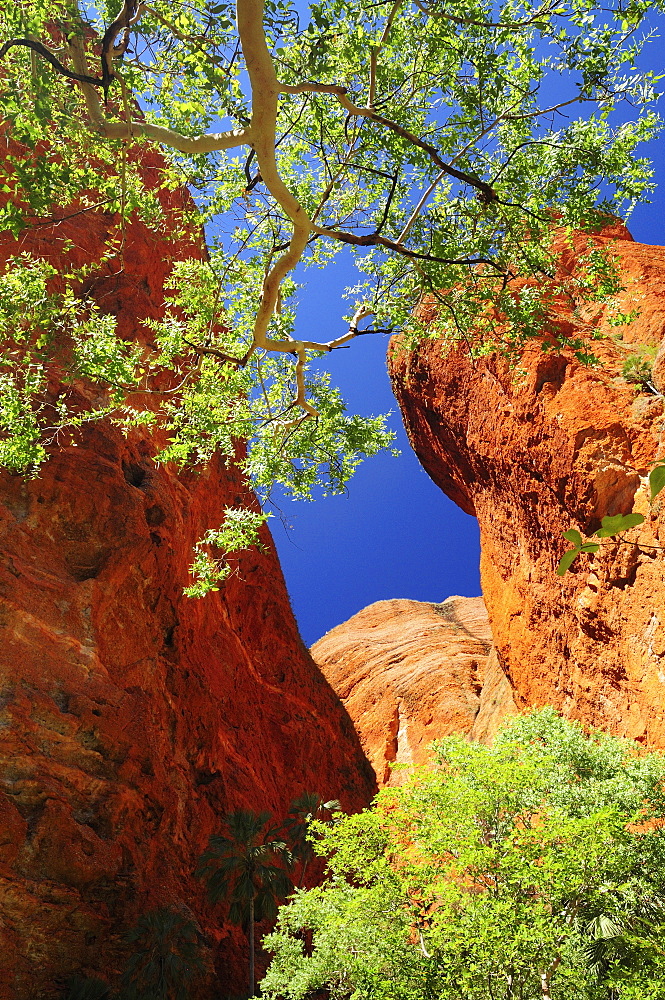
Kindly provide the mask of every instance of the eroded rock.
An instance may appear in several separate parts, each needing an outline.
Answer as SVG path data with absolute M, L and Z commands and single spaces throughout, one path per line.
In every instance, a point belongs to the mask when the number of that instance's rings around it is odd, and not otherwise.
M 620 328 L 610 324 L 610 307 L 589 307 L 581 317 L 563 313 L 556 319 L 560 324 L 586 323 L 587 334 L 596 330 L 604 338 L 592 344 L 602 363 L 596 368 L 583 366 L 571 356 L 542 353 L 538 344 L 527 348 L 516 371 L 495 357 L 472 361 L 465 350 L 430 341 L 408 356 L 394 339 L 389 360 L 393 383 L 412 445 L 430 476 L 459 506 L 478 517 L 481 537 L 481 581 L 496 647 L 521 708 L 551 703 L 567 715 L 655 746 L 665 747 L 665 603 L 663 551 L 648 547 L 663 545 L 662 497 L 650 509 L 646 479 L 654 460 L 663 456 L 663 398 L 627 382 L 621 375 L 624 360 L 645 344 L 657 349 L 665 335 L 665 249 L 635 244 L 623 226 L 594 238 L 617 255 L 625 289 L 619 298 L 622 311 L 639 310 L 637 320 Z M 635 535 L 641 545 L 608 543 L 596 556 L 582 556 L 563 579 L 554 573 L 559 557 L 568 546 L 560 532 L 572 527 L 591 533 L 606 514 L 628 513 L 632 508 L 646 515 L 646 523 Z M 573 250 L 565 266 L 576 267 Z
M 300 641 L 270 534 L 262 532 L 263 550 L 247 552 L 222 590 L 199 601 L 183 597 L 194 541 L 220 522 L 224 507 L 255 503 L 236 467 L 218 462 L 202 473 L 184 472 L 151 461 L 159 442 L 136 431 L 126 438 L 106 421 L 84 426 L 71 441 L 62 440 L 35 480 L 0 474 L 0 984 L 2 1000 L 31 1000 L 61 976 L 81 972 L 113 979 L 128 957 L 121 936 L 151 907 L 170 906 L 193 916 L 223 978 L 217 988 L 236 995 L 246 988 L 245 945 L 241 932 L 223 926 L 222 910 L 212 911 L 192 870 L 224 814 L 234 808 L 268 809 L 279 820 L 293 797 L 307 790 L 339 798 L 346 808 L 359 808 L 370 799 L 375 782 L 348 715 Z M 178 242 L 169 237 L 168 221 L 187 201 L 183 192 L 160 192 L 166 225 L 160 232 L 134 221 L 127 228 L 123 260 L 101 271 L 91 290 L 103 308 L 117 316 L 120 332 L 129 339 L 146 338 L 142 320 L 161 315 L 164 282 L 173 259 L 202 254 L 195 234 Z M 64 268 L 63 248 L 70 239 L 76 248 L 67 252 L 68 266 L 99 257 L 114 218 L 98 211 L 27 230 L 19 242 L 4 239 L 4 255 L 25 249 Z M 146 158 L 145 173 L 160 182 L 160 160 Z M 78 382 L 73 391 L 91 395 L 97 389 Z M 196 1000 L 208 998 L 210 985 L 201 987 Z
M 364 749 L 381 784 L 399 782 L 400 772 L 391 770 L 391 764 L 423 764 L 432 758 L 429 749 L 432 740 L 455 733 L 489 741 L 503 716 L 515 710 L 509 686 L 492 646 L 492 636 L 482 598 L 451 597 L 439 604 L 405 600 L 390 600 L 374 603 L 328 633 L 312 647 L 312 655 L 343 702 L 358 729 Z

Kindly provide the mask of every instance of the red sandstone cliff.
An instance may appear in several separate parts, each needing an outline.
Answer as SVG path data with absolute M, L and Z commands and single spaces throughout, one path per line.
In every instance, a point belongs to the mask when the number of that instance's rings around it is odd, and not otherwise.
M 422 764 L 430 758 L 428 747 L 433 740 L 457 732 L 474 739 L 489 740 L 505 714 L 515 711 L 509 685 L 491 648 L 492 638 L 482 598 L 452 597 L 440 604 L 403 600 L 380 601 L 359 612 L 348 621 L 330 631 L 312 647 L 312 654 L 352 717 L 380 784 L 399 781 L 399 772 L 391 772 L 391 763 Z
M 245 975 L 236 946 L 220 927 L 191 871 L 224 813 L 234 808 L 270 809 L 279 818 L 296 794 L 314 789 L 352 809 L 368 802 L 374 781 L 348 716 L 301 643 L 269 533 L 263 532 L 264 550 L 244 554 L 237 572 L 220 591 L 198 602 L 182 596 L 194 541 L 219 522 L 222 509 L 247 497 L 247 485 L 233 467 L 215 466 L 202 475 L 155 466 L 153 441 L 137 433 L 126 439 L 109 424 L 86 426 L 72 445 L 59 448 L 35 480 L 0 474 L 0 997 L 4 1000 L 32 1000 L 59 975 L 83 971 L 112 977 L 125 961 L 119 939 L 141 913 L 154 906 L 186 907 L 217 950 L 227 992 L 241 992 Z M 186 241 L 174 247 L 169 237 L 134 221 L 128 228 L 122 268 L 113 267 L 95 283 L 94 293 L 103 308 L 117 315 L 124 337 L 137 337 L 141 319 L 159 314 L 164 281 L 172 259 L 202 251 Z M 114 218 L 101 212 L 90 212 L 58 224 L 35 226 L 22 239 L 19 246 L 62 266 L 63 240 L 73 239 L 78 263 L 97 255 Z M 178 210 L 184 195 L 160 193 L 167 217 Z M 146 175 L 159 179 L 159 160 L 147 160 Z M 6 255 L 18 249 L 8 238 L 1 248 Z
M 543 354 L 536 345 L 525 352 L 517 373 L 496 357 L 471 362 L 463 348 L 444 351 L 440 342 L 427 342 L 409 356 L 393 341 L 390 357 L 391 376 L 412 445 L 430 476 L 461 508 L 479 517 L 482 587 L 500 662 L 509 677 L 519 706 L 553 705 L 566 714 L 655 746 L 665 747 L 665 552 L 612 543 L 593 557 L 583 556 L 563 579 L 554 574 L 557 561 L 567 545 L 560 533 L 571 527 L 593 532 L 605 514 L 628 513 L 633 507 L 647 516 L 638 536 L 644 543 L 663 544 L 662 497 L 649 509 L 646 479 L 653 460 L 663 456 L 663 398 L 638 390 L 621 377 L 622 362 L 642 343 L 658 347 L 665 334 L 665 249 L 635 244 L 624 228 L 596 238 L 618 255 L 625 286 L 621 298 L 624 310 L 639 309 L 639 319 L 617 330 L 609 325 L 606 309 L 587 310 L 583 320 L 606 338 L 592 345 L 602 362 L 599 368 L 584 367 L 571 357 Z M 580 317 L 560 315 L 557 321 L 567 325 Z

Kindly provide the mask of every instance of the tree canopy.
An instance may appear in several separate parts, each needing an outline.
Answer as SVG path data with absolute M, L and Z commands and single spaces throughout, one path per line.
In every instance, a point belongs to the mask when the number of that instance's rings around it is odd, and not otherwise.
M 250 810 L 237 810 L 226 815 L 224 822 L 224 832 L 210 837 L 208 847 L 201 857 L 196 874 L 205 880 L 209 897 L 212 903 L 229 902 L 229 921 L 246 926 L 248 932 L 249 954 L 249 997 L 255 996 L 255 970 L 254 923 L 263 919 L 274 920 L 277 913 L 278 900 L 283 900 L 290 892 L 292 883 L 285 869 L 292 859 L 286 843 L 280 836 L 280 828 L 268 825 L 271 815 L 265 811 L 257 814 Z
M 634 744 L 597 733 L 586 736 L 580 727 L 544 710 L 509 724 L 490 749 L 453 736 L 436 744 L 435 766 L 417 769 L 401 787 L 383 789 L 371 808 L 322 830 L 316 850 L 328 856 L 328 877 L 320 887 L 296 893 L 291 903 L 280 910 L 277 928 L 263 943 L 275 954 L 262 985 L 263 995 L 299 1000 L 325 989 L 332 998 L 363 1000 L 570 1000 L 655 1000 L 663 995 L 665 980 L 663 933 L 665 929 L 665 762 L 661 754 L 640 753 Z
M 200 933 L 193 920 L 181 912 L 164 907 L 142 913 L 135 926 L 126 934 L 126 941 L 135 946 L 122 977 L 122 1000 L 189 1000 L 191 989 L 197 977 L 203 970 L 203 964 L 198 953 Z
M 383 418 L 349 415 L 327 374 L 308 369 L 308 358 L 345 347 L 361 334 L 401 330 L 411 348 L 425 335 L 465 341 L 474 353 L 498 349 L 511 356 L 532 336 L 548 348 L 570 347 L 585 362 L 593 359 L 583 321 L 569 334 L 554 327 L 548 317 L 562 294 L 572 306 L 610 299 L 618 286 L 611 258 L 590 247 L 577 278 L 557 266 L 553 241 L 575 230 L 590 231 L 649 195 L 652 168 L 635 150 L 658 129 L 653 76 L 639 71 L 639 53 L 648 33 L 649 0 L 612 0 L 602 7 L 588 0 L 514 0 L 441 3 L 437 0 L 336 0 L 307 7 L 285 0 L 238 0 L 235 8 L 222 0 L 27 0 L 5 4 L 0 32 L 0 120 L 12 145 L 3 161 L 1 225 L 16 235 L 53 217 L 53 205 L 110 213 L 114 220 L 101 258 L 58 276 L 49 262 L 27 253 L 13 255 L 0 282 L 0 330 L 7 344 L 0 372 L 0 463 L 16 472 L 35 472 L 64 433 L 104 415 L 126 427 L 157 426 L 168 433 L 158 460 L 205 465 L 216 451 L 233 458 L 237 439 L 247 442 L 246 471 L 261 495 L 280 482 L 301 497 L 343 489 L 359 459 L 391 444 Z M 182 212 L 182 231 L 205 225 L 209 256 L 178 262 L 170 278 L 163 319 L 151 322 L 146 344 L 124 342 L 89 289 L 108 262 L 122 270 L 126 221 L 137 216 L 157 228 L 164 222 L 164 206 L 141 172 L 141 149 L 156 146 L 165 157 L 159 187 L 189 186 L 197 213 Z M 326 267 L 345 246 L 354 250 L 360 274 L 341 333 L 329 342 L 295 333 L 295 294 L 309 267 Z M 260 518 L 248 510 L 228 511 L 223 529 L 211 528 L 197 553 L 195 593 L 204 593 L 227 570 L 210 556 L 211 546 L 254 540 Z M 78 377 L 100 385 L 95 404 L 83 405 L 65 386 Z M 426 329 L 413 311 L 425 294 L 437 301 L 437 316 Z M 54 371 L 66 384 L 53 400 L 44 389 Z

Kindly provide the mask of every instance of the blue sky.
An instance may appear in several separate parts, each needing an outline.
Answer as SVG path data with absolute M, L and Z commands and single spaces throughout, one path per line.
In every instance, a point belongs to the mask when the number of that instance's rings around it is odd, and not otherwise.
M 281 511 L 270 523 L 303 639 L 308 645 L 370 603 L 381 599 L 402 598 L 439 602 L 452 595 L 473 596 L 480 594 L 478 527 L 475 519 L 465 514 L 431 482 L 408 445 L 385 368 L 386 337 L 367 337 L 353 343 L 351 350 L 339 351 L 326 360 L 351 410 L 367 414 L 393 410 L 392 425 L 398 434 L 399 459 L 385 454 L 364 462 L 349 485 L 348 494 L 307 503 L 275 498 Z M 298 334 L 326 342 L 344 331 L 342 316 L 349 310 L 341 292 L 358 279 L 349 254 L 315 276 L 308 272 L 308 288 L 299 294 Z M 635 240 L 658 245 L 665 243 L 665 193 L 659 187 L 650 205 L 637 206 L 628 224 Z M 654 159 L 657 180 L 665 158 L 665 139 L 662 135 L 642 151 Z M 651 44 L 645 62 L 657 73 L 665 72 L 661 38 Z
M 450 502 L 427 476 L 408 444 L 390 384 L 385 363 L 386 336 L 360 338 L 349 349 L 330 356 L 334 381 L 340 386 L 350 410 L 371 414 L 392 411 L 391 425 L 398 433 L 399 458 L 385 453 L 363 463 L 350 482 L 347 495 L 324 498 L 312 503 L 278 500 L 282 514 L 270 522 L 303 640 L 308 644 L 367 605 L 383 598 L 404 597 L 438 602 L 453 593 L 468 596 L 480 594 L 478 567 L 479 552 L 477 522 Z M 302 298 L 298 321 L 301 332 L 316 329 L 316 339 L 329 340 L 343 327 L 341 292 L 356 272 L 348 260 L 319 275 Z

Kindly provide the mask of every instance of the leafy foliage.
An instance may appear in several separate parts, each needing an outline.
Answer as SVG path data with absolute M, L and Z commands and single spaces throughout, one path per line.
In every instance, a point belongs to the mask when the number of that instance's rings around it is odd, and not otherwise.
M 316 792 L 306 792 L 292 801 L 285 821 L 282 826 L 293 860 L 300 862 L 300 878 L 299 885 L 303 884 L 307 867 L 314 856 L 313 840 L 315 836 L 311 825 L 316 821 L 318 830 L 322 825 L 332 825 L 341 809 L 339 801 L 335 799 L 326 801 Z
M 63 983 L 62 992 L 58 995 L 63 1000 L 111 1000 L 111 990 L 108 984 L 96 977 L 88 977 L 76 975 L 67 978 Z
M 601 521 L 601 527 L 595 531 L 593 537 L 600 539 L 617 538 L 623 540 L 624 533 L 634 527 L 641 525 L 645 520 L 644 515 L 637 513 L 631 513 L 626 515 L 604 516 Z M 580 553 L 595 553 L 601 548 L 599 543 L 583 539 L 579 531 L 575 529 L 569 529 L 563 533 L 563 537 L 573 543 L 573 548 L 566 551 L 559 561 L 557 568 L 557 574 L 563 577 Z
M 220 529 L 211 529 L 195 546 L 195 558 L 190 570 L 196 582 L 184 590 L 187 595 L 193 597 L 204 596 L 207 592 L 218 590 L 218 584 L 227 578 L 232 571 L 228 561 L 224 556 L 259 544 L 259 530 L 270 515 L 253 511 L 247 508 L 226 508 L 224 522 Z M 216 549 L 224 553 L 223 558 L 215 558 L 210 551 Z
M 643 347 L 638 352 L 627 357 L 622 367 L 622 375 L 627 381 L 632 382 L 640 386 L 643 391 L 655 392 L 652 381 L 653 367 L 655 355 L 655 348 Z
M 238 810 L 227 815 L 225 821 L 226 833 L 211 836 L 208 848 L 202 856 L 196 874 L 206 881 L 209 897 L 212 903 L 229 902 L 229 919 L 235 924 L 247 924 L 249 917 L 249 905 L 252 901 L 255 920 L 274 919 L 277 912 L 277 899 L 285 898 L 291 890 L 291 883 L 281 862 L 289 858 L 286 843 L 279 837 L 278 827 L 266 827 L 271 817 L 266 811 L 256 814 L 249 810 Z
M 254 813 L 250 810 L 238 810 L 226 815 L 224 823 L 226 832 L 210 837 L 208 848 L 201 857 L 196 874 L 206 881 L 209 899 L 214 903 L 229 902 L 228 918 L 233 923 L 242 925 L 247 929 L 249 948 L 249 996 L 255 996 L 255 972 L 254 925 L 256 921 L 276 919 L 278 900 L 284 900 L 293 887 L 284 865 L 289 865 L 292 859 L 278 827 L 268 825 L 271 817 L 269 812 Z
M 122 979 L 122 1000 L 188 1000 L 197 975 L 203 968 L 198 952 L 199 946 L 197 929 L 193 921 L 177 911 L 167 908 L 160 908 L 143 914 L 125 938 L 135 949 L 128 963 Z
M 510 723 L 489 749 L 453 736 L 436 744 L 437 766 L 417 769 L 401 788 L 382 790 L 372 808 L 323 831 L 319 849 L 328 856 L 329 876 L 320 888 L 297 892 L 292 902 L 281 909 L 276 931 L 264 942 L 275 954 L 261 989 L 265 995 L 298 1000 L 325 988 L 332 997 L 494 1000 L 553 998 L 640 1000 L 660 996 L 665 973 L 660 942 L 665 924 L 664 832 L 665 764 L 661 755 L 640 753 L 634 745 L 597 733 L 586 736 L 580 728 L 547 709 Z
M 557 248 L 576 231 L 591 233 L 650 193 L 651 167 L 635 150 L 658 130 L 653 76 L 638 69 L 652 2 L 613 0 L 604 8 L 589 0 L 514 0 L 441 3 L 437 0 L 401 0 L 369 5 L 357 0 L 314 1 L 304 14 L 288 0 L 238 0 L 235 12 L 226 0 L 139 4 L 137 0 L 26 0 L 5 10 L 0 32 L 0 115 L 14 143 L 2 165 L 0 226 L 17 235 L 48 220 L 56 204 L 75 212 L 105 211 L 112 222 L 100 258 L 59 277 L 47 260 L 12 257 L 0 282 L 0 324 L 10 344 L 0 367 L 0 462 L 13 471 L 32 473 L 59 442 L 74 440 L 84 422 L 111 415 L 126 430 L 142 426 L 167 432 L 158 460 L 204 466 L 216 453 L 233 460 L 238 439 L 248 442 L 245 470 L 263 496 L 278 482 L 302 497 L 343 490 L 358 461 L 391 444 L 384 417 L 350 416 L 326 372 L 310 373 L 309 361 L 362 335 L 400 329 L 411 347 L 427 336 L 466 342 L 475 355 L 498 349 L 512 359 L 534 338 L 547 350 L 569 349 L 586 364 L 595 362 L 589 333 L 565 334 L 551 322 L 552 307 L 563 297 L 574 310 L 589 301 L 608 302 L 620 287 L 611 254 L 588 243 L 577 277 L 557 265 Z M 188 240 L 201 220 L 207 226 L 208 260 L 181 260 L 173 269 L 162 319 L 146 323 L 146 347 L 125 343 L 89 293 L 101 274 L 123 272 L 128 222 L 134 218 L 176 240 Z M 328 343 L 295 331 L 295 277 L 327 265 L 344 246 L 352 249 L 361 273 L 347 330 Z M 196 553 L 197 595 L 220 582 L 219 563 L 200 553 L 215 540 L 210 534 Z M 157 185 L 146 186 L 140 160 L 145 145 L 159 146 L 165 157 Z M 167 208 L 162 194 L 186 182 L 198 207 Z M 94 406 L 65 387 L 79 377 L 97 386 Z M 428 295 L 437 306 L 426 329 L 413 310 Z M 45 390 L 52 375 L 64 386 L 54 400 Z

